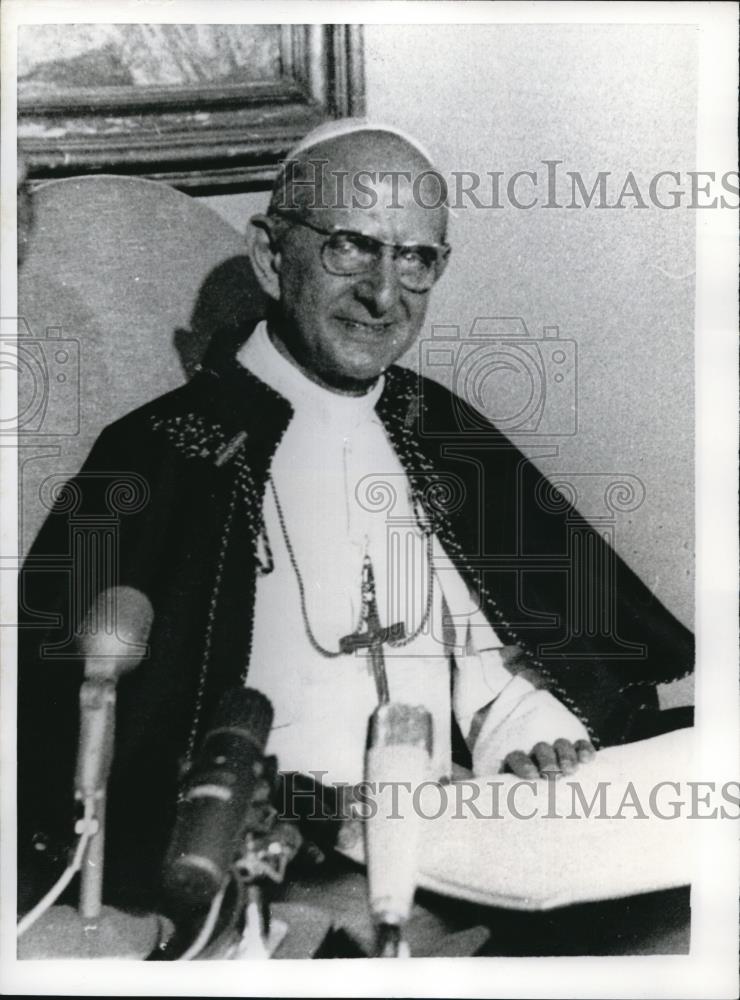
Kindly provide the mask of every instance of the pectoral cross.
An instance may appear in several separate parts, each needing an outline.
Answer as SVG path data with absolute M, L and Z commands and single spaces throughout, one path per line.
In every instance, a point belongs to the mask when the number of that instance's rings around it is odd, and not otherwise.
M 368 649 L 378 697 L 380 704 L 388 703 L 390 699 L 384 659 L 383 646 L 386 642 L 402 640 L 406 633 L 404 624 L 399 622 L 384 628 L 380 623 L 375 590 L 374 574 L 370 558 L 366 555 L 363 562 L 362 581 L 362 604 L 361 627 L 355 632 L 340 639 L 340 648 L 343 653 L 351 653 L 364 648 Z

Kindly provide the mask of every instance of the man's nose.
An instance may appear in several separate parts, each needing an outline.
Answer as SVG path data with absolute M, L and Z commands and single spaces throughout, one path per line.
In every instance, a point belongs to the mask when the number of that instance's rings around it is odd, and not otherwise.
M 355 294 L 372 315 L 381 316 L 390 311 L 398 301 L 401 289 L 393 257 L 389 248 L 384 248 L 384 252 L 376 261 L 372 269 L 362 276 L 355 288 Z

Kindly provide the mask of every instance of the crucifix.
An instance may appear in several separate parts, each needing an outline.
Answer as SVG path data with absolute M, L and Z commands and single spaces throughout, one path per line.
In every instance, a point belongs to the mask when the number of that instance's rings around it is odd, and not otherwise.
M 374 574 L 370 558 L 366 555 L 363 560 L 362 581 L 362 611 L 360 628 L 355 632 L 342 638 L 340 642 L 340 649 L 342 653 L 348 654 L 364 648 L 368 649 L 378 697 L 379 704 L 387 704 L 390 699 L 384 659 L 383 647 L 385 643 L 399 642 L 405 638 L 406 633 L 404 624 L 400 621 L 385 628 L 381 626 L 375 590 Z

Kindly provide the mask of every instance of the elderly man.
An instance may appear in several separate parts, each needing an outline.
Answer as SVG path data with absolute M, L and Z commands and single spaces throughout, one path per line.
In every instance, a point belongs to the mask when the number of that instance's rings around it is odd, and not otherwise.
M 646 655 L 614 665 L 602 659 L 593 637 L 581 633 L 569 646 L 569 658 L 541 652 L 553 639 L 553 621 L 567 628 L 567 600 L 557 574 L 536 572 L 522 597 L 497 565 L 521 543 L 527 553 L 547 556 L 562 550 L 565 520 L 578 517 L 561 503 L 556 511 L 539 502 L 543 478 L 495 428 L 473 447 L 460 425 L 461 402 L 440 386 L 394 364 L 419 337 L 432 288 L 443 273 L 450 253 L 442 179 L 417 143 L 393 129 L 350 120 L 314 132 L 294 150 L 275 187 L 268 212 L 252 219 L 254 270 L 270 301 L 267 315 L 228 364 L 203 369 L 187 384 L 104 430 L 75 485 L 93 516 L 117 471 L 135 472 L 147 485 L 147 500 L 123 520 L 116 564 L 102 566 L 101 583 L 129 585 L 146 594 L 154 608 L 149 660 L 120 682 L 117 745 L 109 796 L 109 897 L 124 903 L 156 901 L 159 868 L 171 829 L 180 769 L 193 755 L 219 695 L 229 686 L 247 684 L 267 694 L 276 711 L 268 749 L 277 755 L 281 770 L 312 775 L 326 785 L 360 781 L 368 717 L 381 699 L 425 705 L 434 718 L 433 778 L 447 780 L 456 761 L 481 775 L 508 769 L 527 779 L 552 771 L 570 773 L 593 756 L 593 746 L 630 741 L 655 731 L 655 683 L 684 675 L 692 666 L 691 638 L 623 564 L 616 559 L 617 628 Z M 45 665 L 36 631 L 22 635 L 19 744 L 22 845 L 69 838 L 79 670 Z M 30 574 L 24 599 L 34 611 L 54 611 L 68 630 L 66 598 Z M 63 497 L 34 544 L 34 555 L 62 553 L 67 541 Z M 89 569 L 78 565 L 72 587 L 90 594 Z M 611 599 L 595 577 L 586 582 L 595 601 Z M 590 534 L 596 556 L 606 551 L 597 531 Z

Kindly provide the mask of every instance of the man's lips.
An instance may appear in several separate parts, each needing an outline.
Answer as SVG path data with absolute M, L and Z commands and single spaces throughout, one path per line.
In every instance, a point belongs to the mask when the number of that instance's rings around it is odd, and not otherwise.
M 355 329 L 361 332 L 365 331 L 377 334 L 385 333 L 395 325 L 393 321 L 384 321 L 360 320 L 344 316 L 337 316 L 336 319 L 345 326 L 351 329 Z

